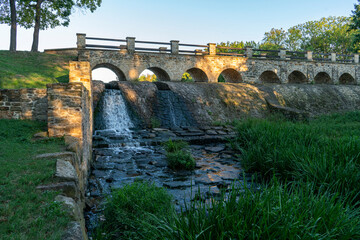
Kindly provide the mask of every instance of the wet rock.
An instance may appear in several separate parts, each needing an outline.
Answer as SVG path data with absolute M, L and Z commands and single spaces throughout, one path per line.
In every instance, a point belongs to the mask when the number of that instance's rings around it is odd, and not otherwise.
M 214 130 L 208 130 L 207 129 L 206 134 L 211 135 L 217 135 L 218 133 Z
M 211 184 L 215 185 L 219 184 L 223 182 L 223 179 L 220 177 L 214 174 L 210 174 L 198 176 L 195 178 L 195 182 L 198 184 L 203 184 L 207 185 Z
M 187 181 L 174 181 L 164 182 L 163 184 L 165 187 L 173 189 L 182 188 L 190 187 L 195 185 L 195 181 L 191 180 Z
M 225 146 L 217 146 L 213 147 L 206 147 L 205 150 L 211 152 L 217 153 L 223 151 L 225 148 Z
M 217 174 L 220 177 L 225 180 L 234 180 L 238 179 L 241 172 L 239 170 L 235 170 L 233 171 L 223 171 Z

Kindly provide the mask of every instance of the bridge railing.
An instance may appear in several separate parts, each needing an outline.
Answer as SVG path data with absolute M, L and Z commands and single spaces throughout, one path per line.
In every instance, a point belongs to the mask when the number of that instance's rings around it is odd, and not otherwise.
M 130 53 L 141 52 L 165 53 L 178 54 L 206 55 L 209 54 L 208 45 L 190 44 L 178 43 L 180 42 L 175 40 L 168 42 L 144 41 L 139 41 L 132 37 L 128 37 L 125 39 L 101 38 L 95 37 L 88 37 L 84 34 L 77 34 L 78 39 L 77 44 L 78 49 L 89 49 L 112 50 L 118 50 Z M 125 44 L 116 45 L 114 44 L 119 42 Z
M 101 38 L 95 37 L 87 37 L 86 34 L 77 34 L 77 45 L 78 49 L 90 49 L 113 50 L 118 50 L 121 52 L 132 54 L 136 52 L 143 52 L 162 53 L 175 54 L 198 55 L 210 55 L 229 56 L 262 59 L 298 60 L 326 62 L 353 63 L 359 63 L 359 54 L 348 55 L 332 53 L 323 53 L 308 51 L 289 51 L 285 49 L 272 50 L 260 49 L 255 49 L 249 46 L 242 48 L 237 48 L 221 46 L 218 46 L 214 43 L 209 43 L 206 45 L 181 43 L 175 39 L 169 42 L 141 41 L 137 40 L 133 37 L 128 37 L 125 39 Z

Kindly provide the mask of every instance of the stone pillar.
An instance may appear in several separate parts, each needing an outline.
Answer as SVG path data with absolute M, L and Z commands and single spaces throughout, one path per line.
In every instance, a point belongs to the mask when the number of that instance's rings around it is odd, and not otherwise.
M 69 75 L 69 81 L 70 83 L 77 82 L 81 82 L 88 91 L 89 92 L 89 96 L 91 96 L 91 69 L 90 62 L 80 61 L 72 61 L 70 62 Z
M 336 53 L 331 53 L 330 58 L 332 62 L 336 62 Z
M 281 48 L 278 55 L 280 58 L 281 59 L 286 59 L 286 49 L 282 48 Z
M 208 43 L 208 47 L 209 55 L 216 55 L 216 43 Z
M 134 54 L 135 52 L 135 37 L 128 37 L 126 38 L 127 42 L 127 49 L 129 54 Z
M 354 63 L 359 63 L 359 54 L 354 54 Z
M 311 51 L 307 51 L 306 56 L 308 61 L 313 61 L 313 52 Z
M 246 45 L 245 50 L 246 57 L 251 58 L 252 58 L 253 54 L 253 48 L 251 46 L 247 46 Z
M 179 54 L 179 41 L 177 40 L 172 40 L 170 41 L 171 45 L 171 54 Z
M 77 33 L 77 48 L 80 49 L 85 49 L 86 47 L 86 34 L 81 33 Z

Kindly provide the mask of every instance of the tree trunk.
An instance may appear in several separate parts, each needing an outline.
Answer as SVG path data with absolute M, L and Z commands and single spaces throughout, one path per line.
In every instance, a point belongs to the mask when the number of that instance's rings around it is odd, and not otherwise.
M 38 52 L 39 39 L 40 23 L 41 7 L 41 3 L 42 5 L 43 0 L 37 0 L 35 18 L 35 22 L 33 38 L 33 42 L 31 50 L 33 52 Z
M 14 52 L 16 51 L 17 39 L 17 22 L 16 9 L 15 0 L 10 0 L 10 7 L 11 21 L 11 25 L 10 42 L 10 49 L 8 49 L 12 52 Z

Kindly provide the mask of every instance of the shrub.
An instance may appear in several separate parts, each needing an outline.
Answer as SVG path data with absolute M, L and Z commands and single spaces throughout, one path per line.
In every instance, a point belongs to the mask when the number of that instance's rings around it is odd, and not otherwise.
M 188 143 L 184 141 L 178 140 L 172 141 L 170 138 L 168 141 L 163 143 L 163 145 L 166 151 L 169 152 L 176 152 L 184 149 L 188 147 Z
M 189 152 L 181 150 L 173 152 L 169 152 L 166 154 L 169 167 L 172 169 L 177 170 L 185 169 L 186 170 L 192 170 L 194 169 L 196 164 L 195 160 Z
M 145 222 L 148 224 L 153 224 L 153 223 L 148 214 L 152 214 L 161 218 L 169 215 L 172 211 L 171 198 L 165 189 L 157 187 L 153 184 L 142 182 L 134 182 L 134 183 L 126 185 L 123 188 L 115 190 L 109 198 L 105 206 L 104 215 L 106 220 L 95 231 L 95 237 L 98 239 L 145 239 L 148 234 Z
M 188 143 L 184 141 L 172 141 L 170 138 L 169 141 L 168 141 L 163 144 L 166 151 L 167 163 L 168 161 L 169 168 L 176 170 L 180 170 L 183 169 L 188 170 L 192 170 L 194 169 L 196 164 L 195 160 L 192 156 L 186 149 L 188 147 Z

